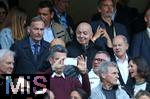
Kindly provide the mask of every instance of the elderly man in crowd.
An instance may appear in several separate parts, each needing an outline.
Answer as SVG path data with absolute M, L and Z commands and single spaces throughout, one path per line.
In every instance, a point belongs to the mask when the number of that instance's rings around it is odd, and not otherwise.
M 101 63 L 98 70 L 98 74 L 100 78 L 102 83 L 97 86 L 97 87 L 93 89 L 91 94 L 90 99 L 130 99 L 127 93 L 119 86 L 118 85 L 118 77 L 119 79 L 117 66 L 116 64 L 112 62 L 105 61 Z
M 13 70 L 14 66 L 14 57 L 15 53 L 12 51 L 8 49 L 1 49 L 0 52 L 0 74 L 11 74 Z

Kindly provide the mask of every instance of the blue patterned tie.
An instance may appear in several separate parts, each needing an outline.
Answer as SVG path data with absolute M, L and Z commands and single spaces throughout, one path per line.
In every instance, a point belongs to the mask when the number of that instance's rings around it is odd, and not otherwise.
M 32 45 L 34 46 L 34 58 L 35 62 L 37 62 L 38 56 L 38 49 L 39 45 L 37 44 Z

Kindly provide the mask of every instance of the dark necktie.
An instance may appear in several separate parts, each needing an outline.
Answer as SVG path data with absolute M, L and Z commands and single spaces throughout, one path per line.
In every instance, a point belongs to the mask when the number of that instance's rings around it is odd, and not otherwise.
M 37 44 L 32 45 L 34 46 L 34 58 L 35 62 L 37 62 L 38 54 L 38 49 L 39 45 Z

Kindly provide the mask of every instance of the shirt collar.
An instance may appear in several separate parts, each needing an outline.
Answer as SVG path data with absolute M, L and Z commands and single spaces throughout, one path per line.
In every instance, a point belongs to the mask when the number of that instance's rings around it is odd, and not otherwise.
M 58 74 L 55 72 L 54 72 L 51 77 L 54 78 L 56 76 L 57 77 L 61 77 L 62 76 L 65 80 L 65 76 L 64 73 Z
M 31 45 L 32 46 L 36 44 L 31 38 L 32 37 L 29 37 L 29 41 Z M 36 43 L 39 45 L 40 45 L 40 42 Z
M 150 38 L 150 28 L 147 28 L 147 33 Z
M 147 30 L 150 34 L 150 28 L 147 28 Z

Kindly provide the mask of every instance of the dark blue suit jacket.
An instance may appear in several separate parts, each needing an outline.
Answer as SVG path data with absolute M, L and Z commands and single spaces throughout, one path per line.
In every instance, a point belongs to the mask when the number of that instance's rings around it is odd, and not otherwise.
M 144 31 L 139 33 L 134 36 L 131 46 L 131 50 L 130 48 L 131 52 L 132 53 L 130 53 L 132 57 L 138 57 L 139 56 L 145 58 L 148 63 L 149 67 L 150 65 L 150 57 L 149 59 L 150 55 L 150 37 L 149 39 L 147 32 L 148 34 L 147 30 Z
M 49 49 L 49 45 L 51 45 L 47 42 L 43 40 L 41 42 L 40 52 L 38 58 L 38 63 L 35 63 L 33 55 L 30 44 L 29 39 L 28 37 L 27 39 L 26 39 L 19 41 L 12 45 L 10 49 L 14 51 L 15 51 L 16 55 L 15 57 L 14 72 L 16 74 L 34 74 L 39 71 L 43 71 L 47 69 L 49 66 L 49 64 L 47 60 Z
M 126 83 L 125 84 L 121 75 L 120 70 L 118 76 L 119 74 L 119 80 L 122 87 L 128 94 L 131 98 L 132 97 L 134 93 L 134 89 L 133 91 L 134 87 L 133 89 L 134 82 L 132 78 L 131 77 L 130 72 L 128 78 Z M 115 56 L 113 56 L 115 55 L 111 56 L 111 60 L 117 64 L 117 62 Z M 119 69 L 118 68 L 118 70 L 119 70 Z

